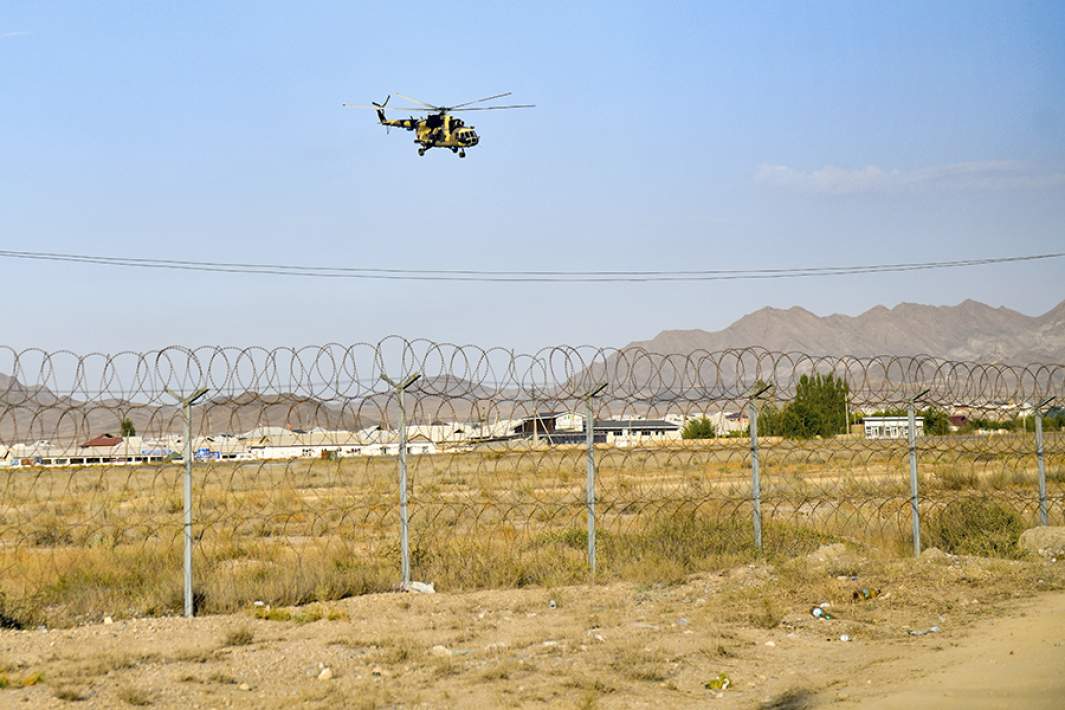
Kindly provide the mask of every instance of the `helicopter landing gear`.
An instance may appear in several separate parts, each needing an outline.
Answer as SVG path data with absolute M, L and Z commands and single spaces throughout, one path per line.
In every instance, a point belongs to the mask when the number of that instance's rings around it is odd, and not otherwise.
M 466 156 L 466 152 L 463 150 L 459 150 L 458 153 L 459 158 L 465 158 Z
M 426 148 L 422 147 L 417 150 L 419 156 L 424 156 L 426 151 Z

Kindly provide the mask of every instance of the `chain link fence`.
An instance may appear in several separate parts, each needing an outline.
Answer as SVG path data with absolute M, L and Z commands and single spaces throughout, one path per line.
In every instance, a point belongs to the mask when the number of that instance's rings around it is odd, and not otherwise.
M 616 579 L 665 580 L 763 555 L 795 555 L 830 540 L 852 540 L 907 554 L 922 544 L 972 554 L 1017 555 L 1016 536 L 1025 526 L 1063 523 L 1065 498 L 1064 365 L 1013 366 L 943 361 L 932 357 L 821 357 L 753 348 L 673 355 L 628 348 L 554 347 L 531 353 L 392 338 L 378 343 L 297 348 L 179 348 L 111 354 L 0 350 L 0 624 L 65 624 L 111 616 L 231 611 L 254 603 L 299 604 L 432 581 L 441 589 L 508 587 Z

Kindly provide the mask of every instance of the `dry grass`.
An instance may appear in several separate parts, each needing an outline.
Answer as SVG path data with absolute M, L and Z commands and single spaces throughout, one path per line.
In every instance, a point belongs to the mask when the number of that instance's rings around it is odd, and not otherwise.
M 55 689 L 53 696 L 57 699 L 67 702 L 80 702 L 88 699 L 89 695 L 80 689 L 66 686 Z
M 340 610 L 316 603 L 307 606 L 294 609 L 263 606 L 254 608 L 253 614 L 256 619 L 304 624 L 316 622 L 324 619 L 330 621 L 340 621 L 347 620 L 347 614 Z
M 671 676 L 671 671 L 668 661 L 661 653 L 644 650 L 627 649 L 618 654 L 610 663 L 610 668 L 616 673 L 630 680 L 655 683 L 667 680 Z
M 249 645 L 254 642 L 254 633 L 250 627 L 242 627 L 228 632 L 223 640 L 223 646 L 229 647 Z
M 196 600 L 198 613 L 228 613 L 261 601 L 271 608 L 255 613 L 272 620 L 311 622 L 317 612 L 284 609 L 396 588 L 399 560 L 394 459 L 282 462 L 200 465 L 196 495 Z M 180 518 L 173 505 L 180 497 L 180 467 L 166 466 L 0 471 L 6 506 L 0 517 L 0 626 L 68 625 L 113 616 L 170 614 L 181 608 Z M 564 585 L 587 581 L 583 452 L 579 446 L 447 454 L 412 458 L 412 562 L 415 579 L 432 580 L 442 590 Z M 601 449 L 598 486 L 598 579 L 675 584 L 694 572 L 721 569 L 760 558 L 752 544 L 748 453 L 746 440 L 716 440 L 643 450 Z M 908 484 L 903 443 L 832 440 L 807 442 L 766 442 L 763 453 L 764 554 L 772 559 L 801 554 L 831 539 L 857 539 L 903 553 L 908 543 Z M 1017 554 L 1009 536 L 1034 520 L 1034 461 L 1027 438 L 1011 435 L 980 441 L 930 437 L 921 444 L 921 494 L 931 507 L 926 530 L 941 548 L 1009 556 Z M 998 518 L 999 539 L 964 542 L 949 530 L 985 522 L 941 517 L 951 500 L 989 495 L 1008 513 Z M 1048 439 L 1050 482 L 1063 480 L 1062 440 Z
M 20 677 L 11 677 L 6 674 L 0 674 L 0 689 L 15 688 L 22 688 L 35 686 L 43 681 L 43 675 L 39 672 L 33 672 Z
M 925 545 L 938 547 L 950 553 L 995 557 L 1016 558 L 1022 554 L 1018 546 L 1018 539 L 1026 526 L 1020 515 L 1013 509 L 995 500 L 981 496 L 953 502 L 934 512 L 925 524 L 923 539 Z
M 127 685 L 119 688 L 116 693 L 119 699 L 131 706 L 147 706 L 153 704 L 153 698 L 151 694 L 146 691 Z

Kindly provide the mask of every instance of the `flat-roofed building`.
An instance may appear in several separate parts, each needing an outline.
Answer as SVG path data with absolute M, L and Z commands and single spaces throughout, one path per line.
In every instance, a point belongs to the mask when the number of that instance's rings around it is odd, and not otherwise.
M 909 437 L 909 420 L 907 416 L 865 416 L 864 421 L 865 438 L 870 439 L 904 439 Z M 924 417 L 917 416 L 915 420 L 916 428 L 915 436 L 922 436 L 924 432 Z

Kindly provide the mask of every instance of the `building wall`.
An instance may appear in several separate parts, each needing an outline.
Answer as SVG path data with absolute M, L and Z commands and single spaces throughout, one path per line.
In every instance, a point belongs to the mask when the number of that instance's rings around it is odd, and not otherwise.
M 866 439 L 904 439 L 909 437 L 909 424 L 908 417 L 866 417 L 864 421 L 864 430 Z M 922 436 L 924 422 L 922 417 L 916 417 L 916 436 Z

